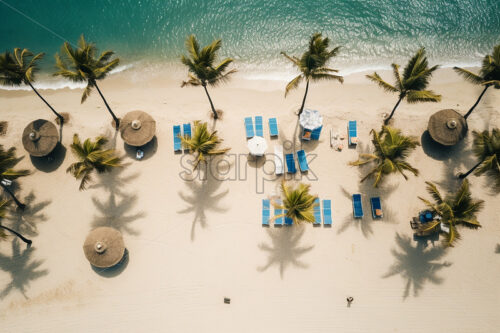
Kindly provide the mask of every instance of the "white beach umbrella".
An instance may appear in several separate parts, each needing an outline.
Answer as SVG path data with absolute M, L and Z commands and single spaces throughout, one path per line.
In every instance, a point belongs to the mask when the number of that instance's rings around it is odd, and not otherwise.
M 258 136 L 255 136 L 247 142 L 248 148 L 250 152 L 251 155 L 258 156 L 263 156 L 268 147 L 267 144 L 266 140 L 262 137 Z
M 322 119 L 323 121 L 321 114 L 316 110 L 304 109 L 299 119 L 300 125 L 305 129 L 311 130 L 311 131 L 322 126 Z

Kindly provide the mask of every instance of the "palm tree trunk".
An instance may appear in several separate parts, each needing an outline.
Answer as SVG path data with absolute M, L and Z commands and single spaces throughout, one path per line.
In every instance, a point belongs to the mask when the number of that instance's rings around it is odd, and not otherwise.
M 112 117 L 115 122 L 116 130 L 120 129 L 119 128 L 119 120 L 113 112 L 107 102 L 100 90 L 96 82 L 97 81 L 92 82 L 92 83 L 96 88 L 98 91 L 108 110 Z
M 9 188 L 1 182 L 0 181 L 0 186 L 10 195 L 18 207 L 19 209 L 23 210 L 26 206 L 26 205 L 20 202 L 15 196 Z
M 465 116 L 464 114 L 464 118 L 467 119 L 478 104 L 488 88 L 489 88 L 489 85 L 486 85 L 484 89 L 480 95 L 475 103 L 466 114 Z
M 31 246 L 32 242 L 32 241 L 26 238 L 17 232 L 9 228 L 2 225 L 0 225 L 0 228 L 4 229 L 10 232 L 18 237 L 24 242 L 29 246 L 27 247 Z
M 467 172 L 464 174 L 460 174 L 458 177 L 458 178 L 463 179 L 465 178 L 470 174 L 478 167 L 482 164 L 484 160 L 482 160 L 479 162 L 474 166 Z
M 301 113 L 302 113 L 304 108 L 307 95 L 308 94 L 309 80 L 307 80 L 306 83 L 306 87 L 305 92 L 302 103 L 301 107 L 299 111 L 298 115 L 300 118 Z
M 60 124 L 63 124 L 64 118 L 57 112 L 55 110 L 40 94 L 34 87 L 31 83 L 31 82 L 27 81 L 29 82 L 27 82 L 32 89 L 37 95 L 50 109 L 59 119 L 60 120 Z
M 384 120 L 384 124 L 386 125 L 388 124 L 390 120 L 393 116 L 395 112 L 395 111 L 404 97 L 405 96 L 400 96 L 400 97 L 393 109 L 389 116 L 389 117 Z
M 218 115 L 215 109 L 212 101 L 207 89 L 206 85 L 203 85 L 203 87 L 209 100 L 211 107 L 212 112 L 213 112 L 214 119 L 218 119 Z

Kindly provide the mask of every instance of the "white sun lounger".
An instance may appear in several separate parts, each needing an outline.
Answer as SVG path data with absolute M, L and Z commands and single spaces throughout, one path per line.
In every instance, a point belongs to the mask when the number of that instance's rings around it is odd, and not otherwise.
M 274 157 L 275 164 L 275 171 L 276 175 L 280 175 L 284 173 L 284 169 L 283 152 L 283 148 L 281 145 L 277 145 L 274 148 L 275 159 Z

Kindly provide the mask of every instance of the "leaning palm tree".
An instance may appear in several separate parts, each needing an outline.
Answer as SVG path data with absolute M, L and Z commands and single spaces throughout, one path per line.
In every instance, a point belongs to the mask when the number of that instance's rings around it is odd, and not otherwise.
M 91 176 L 94 171 L 98 173 L 103 173 L 111 171 L 113 168 L 122 166 L 120 157 L 118 157 L 114 149 L 105 150 L 103 147 L 108 141 L 105 137 L 99 136 L 93 141 L 87 139 L 82 143 L 77 134 L 74 134 L 73 141 L 70 147 L 74 155 L 79 161 L 70 165 L 66 171 L 74 176 L 77 180 L 81 180 L 79 190 L 85 190 L 87 183 L 91 181 Z
M 27 49 L 15 48 L 13 53 L 7 52 L 0 54 L 0 84 L 10 86 L 19 86 L 23 84 L 29 85 L 36 94 L 50 109 L 58 118 L 61 125 L 64 121 L 63 116 L 56 111 L 41 95 L 35 88 L 32 83 L 35 81 L 35 74 L 39 69 L 37 62 L 43 58 L 44 53 L 39 53 L 35 55 Z
M 454 67 L 454 69 L 458 74 L 462 76 L 468 81 L 474 84 L 484 86 L 483 90 L 474 104 L 464 116 L 465 119 L 467 119 L 473 111 L 480 101 L 483 96 L 486 92 L 488 88 L 492 86 L 496 89 L 500 89 L 500 44 L 494 47 L 492 55 L 487 55 L 483 58 L 481 69 L 479 74 L 476 74 L 468 70 L 458 67 Z
M 461 186 L 455 194 L 451 193 L 444 197 L 439 192 L 435 184 L 426 181 L 428 193 L 432 196 L 434 202 L 419 197 L 434 213 L 441 217 L 441 219 L 432 221 L 427 223 L 418 230 L 424 233 L 433 232 L 441 232 L 440 222 L 449 228 L 449 232 L 445 233 L 446 237 L 444 244 L 447 247 L 453 245 L 457 239 L 460 239 L 460 235 L 456 227 L 459 225 L 472 229 L 476 229 L 482 226 L 477 220 L 476 214 L 480 211 L 483 206 L 484 201 L 472 199 L 468 181 L 467 179 L 463 181 Z
M 22 235 L 14 230 L 3 225 L 2 225 L 0 221 L 0 239 L 4 239 L 6 236 L 5 232 L 4 234 L 4 229 L 18 237 L 24 242 L 26 243 L 28 247 L 32 245 L 32 241 L 26 238 Z M 0 200 L 0 219 L 4 218 L 6 214 L 6 209 L 10 202 L 7 200 Z
M 384 124 L 388 124 L 400 103 L 405 98 L 408 103 L 427 102 L 437 102 L 441 101 L 441 95 L 436 94 L 430 90 L 425 90 L 433 73 L 438 67 L 438 65 L 429 68 L 427 59 L 424 48 L 420 48 L 417 52 L 409 61 L 405 68 L 402 77 L 399 71 L 400 66 L 394 63 L 391 65 L 395 79 L 395 85 L 392 85 L 382 79 L 376 72 L 370 75 L 366 75 L 367 78 L 377 84 L 387 92 L 398 93 L 399 97 L 398 100 L 389 116 L 384 120 Z
M 392 173 L 399 172 L 407 180 L 408 178 L 403 171 L 408 170 L 416 176 L 418 175 L 418 170 L 412 167 L 409 163 L 405 161 L 411 151 L 414 150 L 419 143 L 417 139 L 413 137 L 402 135 L 401 130 L 386 126 L 382 126 L 381 132 L 376 132 L 373 128 L 371 131 L 372 137 L 372 141 L 375 151 L 371 154 L 360 154 L 360 159 L 348 164 L 355 166 L 361 166 L 373 162 L 377 165 L 364 177 L 360 180 L 362 182 L 370 177 L 374 177 L 374 186 L 377 187 L 382 178 L 387 175 Z
M 481 175 L 485 173 L 491 175 L 495 182 L 496 186 L 500 187 L 500 131 L 498 128 L 494 128 L 491 133 L 488 131 L 478 132 L 473 130 L 473 151 L 478 160 L 478 163 L 465 173 L 459 175 L 459 178 L 465 178 L 474 171 L 477 176 Z
M 55 55 L 57 71 L 53 74 L 56 76 L 61 76 L 76 82 L 86 82 L 87 85 L 83 92 L 81 103 L 83 103 L 91 93 L 93 87 L 96 88 L 112 118 L 113 118 L 117 131 L 119 127 L 119 120 L 111 109 L 98 86 L 97 81 L 105 78 L 119 63 L 119 58 L 112 59 L 114 52 L 109 50 L 102 52 L 98 58 L 95 44 L 86 42 L 83 33 L 78 42 L 78 47 L 75 49 L 66 41 L 61 48 L 61 55 L 57 54 Z
M 278 209 L 286 210 L 286 213 L 275 215 L 272 219 L 274 220 L 278 218 L 287 217 L 292 219 L 293 223 L 298 223 L 302 222 L 315 223 L 314 210 L 316 205 L 315 201 L 318 197 L 309 193 L 310 188 L 310 184 L 299 183 L 297 187 L 295 188 L 286 185 L 284 179 L 281 184 L 282 194 L 283 196 L 281 202 L 277 202 L 273 200 L 273 206 Z
M 181 87 L 188 85 L 193 86 L 202 86 L 209 100 L 214 119 L 218 119 L 218 115 L 207 89 L 207 85 L 214 87 L 221 83 L 226 82 L 231 74 L 235 73 L 237 69 L 232 69 L 226 72 L 229 66 L 234 60 L 230 58 L 225 58 L 217 65 L 213 65 L 222 43 L 220 39 L 214 41 L 200 50 L 200 46 L 194 35 L 189 35 L 185 43 L 189 56 L 182 55 L 181 62 L 188 67 L 188 80 L 182 82 Z
M 185 136 L 181 138 L 182 143 L 191 151 L 197 154 L 195 162 L 193 166 L 193 170 L 197 169 L 200 162 L 206 162 L 208 157 L 217 155 L 221 155 L 225 153 L 231 149 L 229 148 L 218 149 L 218 145 L 224 141 L 217 136 L 217 131 L 209 132 L 206 122 L 194 121 L 194 132 L 192 137 Z
M 4 150 L 3 145 L 0 145 L 0 185 L 12 198 L 20 210 L 25 208 L 25 204 L 21 203 L 7 185 L 5 181 L 11 181 L 23 176 L 26 176 L 30 174 L 29 170 L 14 170 L 15 166 L 20 162 L 22 158 L 16 158 L 16 148 L 12 147 L 7 150 Z
M 330 41 L 328 37 L 323 38 L 321 33 L 314 33 L 310 39 L 308 49 L 300 58 L 293 56 L 289 56 L 284 52 L 280 52 L 299 69 L 301 73 L 289 82 L 285 89 L 285 97 L 292 90 L 298 87 L 300 83 L 304 80 L 306 81 L 305 93 L 298 114 L 300 116 L 304 108 L 310 81 L 329 80 L 336 80 L 343 84 L 343 77 L 331 73 L 337 73 L 338 70 L 326 67 L 329 60 L 337 55 L 340 49 L 340 45 L 328 51 Z

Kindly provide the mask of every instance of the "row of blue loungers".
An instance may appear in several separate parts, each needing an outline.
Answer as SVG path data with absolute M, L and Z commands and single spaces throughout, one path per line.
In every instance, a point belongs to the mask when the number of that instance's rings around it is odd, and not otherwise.
M 361 194 L 353 194 L 352 196 L 353 208 L 353 214 L 354 218 L 363 218 L 364 214 L 363 212 L 362 199 Z M 373 219 L 378 219 L 383 217 L 383 213 L 381 203 L 380 197 L 372 197 L 370 198 L 371 210 Z
M 255 132 L 254 130 L 254 126 L 252 117 L 246 117 L 244 120 L 246 135 L 247 139 L 253 138 L 254 136 L 258 136 L 263 137 L 263 116 L 255 116 Z M 269 126 L 269 132 L 271 137 L 278 137 L 278 129 L 277 122 L 276 118 L 269 118 L 268 122 Z
M 181 137 L 181 126 L 179 125 L 175 125 L 173 126 L 174 146 L 174 152 L 181 152 L 182 150 Z M 187 124 L 183 124 L 183 137 L 187 137 L 190 138 L 191 136 L 191 124 L 189 123 L 185 123 Z
M 301 171 L 304 172 L 308 171 L 309 168 L 308 165 L 305 152 L 304 150 L 300 150 L 296 152 L 299 165 Z M 285 154 L 285 159 L 287 167 L 287 172 L 293 174 L 297 172 L 295 164 L 294 155 L 292 154 Z
M 271 205 L 269 199 L 262 199 L 262 226 L 269 226 L 271 217 Z M 331 200 L 323 200 L 323 224 L 326 226 L 332 226 Z M 318 226 L 321 225 L 322 220 L 320 202 L 319 197 L 315 201 L 314 213 L 315 221 L 313 224 Z M 283 226 L 281 225 L 291 226 L 293 223 L 293 219 L 286 217 L 279 217 L 274 220 L 274 226 Z M 284 209 L 274 208 L 274 216 L 277 216 L 287 212 L 282 210 Z M 282 204 L 278 199 L 277 204 Z

